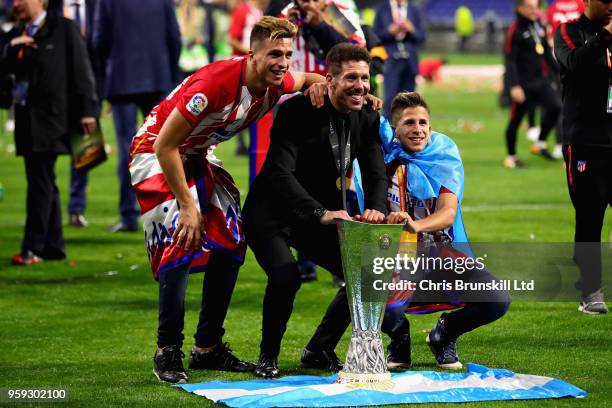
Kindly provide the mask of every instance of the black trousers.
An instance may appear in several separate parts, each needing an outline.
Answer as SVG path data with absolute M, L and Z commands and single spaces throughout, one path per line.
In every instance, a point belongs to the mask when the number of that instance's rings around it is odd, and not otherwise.
M 601 234 L 606 210 L 608 206 L 612 206 L 612 147 L 589 146 L 573 144 L 564 146 L 563 150 L 566 167 L 567 180 L 570 197 L 575 210 L 575 245 L 574 258 L 580 270 L 582 295 L 587 295 L 602 288 Z
M 45 153 L 27 152 L 24 156 L 27 184 L 26 222 L 22 247 L 22 251 L 28 250 L 45 259 L 65 259 L 65 246 L 62 228 L 60 196 L 56 181 L 54 168 L 57 157 L 57 153 Z
M 530 108 L 537 105 L 541 107 L 541 127 L 540 140 L 545 141 L 550 132 L 558 122 L 562 106 L 560 97 L 557 91 L 553 88 L 549 82 L 543 80 L 532 86 L 524 88 L 526 99 L 524 103 L 520 104 L 512 101 L 511 108 L 511 114 L 509 123 L 506 129 L 506 142 L 508 155 L 516 155 L 516 145 L 518 129 L 523 118 Z
M 248 244 L 253 251 L 258 262 L 265 272 L 268 278 L 263 305 L 261 353 L 271 356 L 278 356 L 282 339 L 287 327 L 287 323 L 292 313 L 295 296 L 301 285 L 301 281 L 296 261 L 289 247 L 294 248 L 317 264 L 339 277 L 343 276 L 336 226 L 302 226 L 280 230 L 275 233 L 261 231 L 254 225 L 247 223 L 245 230 Z M 314 335 L 307 346 L 312 351 L 333 350 L 350 323 L 350 315 L 345 287 L 341 288 L 329 305 L 327 310 Z
M 237 278 L 240 265 L 232 258 L 216 250 L 211 256 L 208 266 L 208 270 L 204 273 L 201 305 L 197 330 L 194 337 L 196 347 L 209 347 L 219 344 L 225 332 L 223 325 Z M 161 273 L 159 277 L 159 302 L 158 347 L 162 348 L 171 345 L 182 346 L 184 338 L 183 334 L 185 309 L 184 302 L 189 272 L 189 267 L 184 267 Z

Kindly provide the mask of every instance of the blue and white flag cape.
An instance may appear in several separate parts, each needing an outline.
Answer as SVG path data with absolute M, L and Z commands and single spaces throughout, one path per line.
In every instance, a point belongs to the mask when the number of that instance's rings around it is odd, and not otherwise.
M 394 137 L 394 133 L 387 118 L 381 117 L 379 133 L 385 156 L 385 163 L 388 164 L 397 159 L 410 164 L 407 181 L 410 194 L 420 200 L 424 200 L 439 197 L 440 188 L 444 187 L 453 192 L 458 197 L 458 207 L 453 227 L 454 243 L 465 243 L 469 242 L 462 219 L 461 206 L 464 190 L 464 171 L 458 148 L 452 139 L 442 133 L 432 132 L 430 143 L 426 145 L 423 151 L 412 154 L 405 152 L 401 145 Z
M 582 398 L 587 396 L 586 392 L 566 382 L 548 377 L 518 374 L 502 369 L 490 369 L 481 365 L 468 364 L 468 373 L 460 373 L 421 371 L 410 371 L 392 374 L 393 387 L 385 390 L 373 390 L 335 383 L 336 375 L 324 377 L 314 376 L 294 376 L 281 378 L 276 380 L 228 381 L 213 381 L 204 383 L 176 385 L 184 390 L 231 407 L 263 408 L 268 407 L 327 407 L 383 405 L 393 404 L 488 401 L 497 400 L 519 400 L 569 397 Z

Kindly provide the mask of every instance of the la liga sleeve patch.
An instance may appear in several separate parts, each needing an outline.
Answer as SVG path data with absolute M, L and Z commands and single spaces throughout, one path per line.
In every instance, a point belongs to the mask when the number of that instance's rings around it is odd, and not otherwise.
M 187 104 L 186 106 L 186 110 L 196 116 L 198 116 L 205 110 L 208 105 L 208 100 L 205 94 L 201 93 L 197 93 L 193 95 L 193 96 Z

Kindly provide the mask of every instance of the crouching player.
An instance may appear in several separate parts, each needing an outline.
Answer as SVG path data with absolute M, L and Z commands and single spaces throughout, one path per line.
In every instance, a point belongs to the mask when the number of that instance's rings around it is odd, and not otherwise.
M 283 93 L 292 93 L 320 81 L 322 86 L 309 91 L 313 103 L 323 104 L 324 78 L 317 74 L 292 73 L 288 71 L 296 29 L 289 21 L 264 16 L 251 31 L 251 50 L 249 55 L 209 64 L 190 76 L 151 112 L 132 142 L 130 172 L 142 213 L 147 249 L 154 277 L 159 281 L 159 317 L 157 337 L 157 350 L 154 356 L 154 373 L 162 382 L 181 383 L 187 380 L 182 360 L 185 291 L 189 273 L 205 271 L 200 312 L 194 347 L 189 356 L 190 369 L 208 369 L 243 372 L 254 370 L 254 365 L 237 358 L 222 339 L 224 333 L 223 324 L 246 247 L 242 227 L 239 192 L 232 179 L 211 152 L 213 146 L 228 139 L 261 117 L 275 105 Z
M 462 253 L 461 242 L 468 246 L 459 208 L 463 192 L 463 167 L 457 146 L 451 139 L 444 135 L 431 130 L 430 111 L 424 99 L 416 92 L 399 93 L 393 100 L 391 108 L 391 122 L 394 132 L 390 129 L 381 132 L 389 178 L 388 204 L 389 210 L 388 223 L 406 223 L 407 231 L 417 234 L 418 248 L 430 257 L 467 257 Z M 508 291 L 464 291 L 448 290 L 447 283 L 457 279 L 472 282 L 490 282 L 498 280 L 480 264 L 482 268 L 474 267 L 466 271 L 430 270 L 421 275 L 437 288 L 444 287 L 439 293 L 419 293 L 419 288 L 409 296 L 413 303 L 403 304 L 399 307 L 388 307 L 382 329 L 387 333 L 403 333 L 393 337 L 388 349 L 388 366 L 392 367 L 410 367 L 410 338 L 407 319 L 403 315 L 420 300 L 430 303 L 421 308 L 421 312 L 444 309 L 438 304 L 442 295 L 444 303 L 463 306 L 458 310 L 448 313 L 443 313 L 427 337 L 427 341 L 439 368 L 458 369 L 463 368 L 455 349 L 458 336 L 499 319 L 509 308 L 510 301 Z M 435 285 L 441 282 L 445 285 Z

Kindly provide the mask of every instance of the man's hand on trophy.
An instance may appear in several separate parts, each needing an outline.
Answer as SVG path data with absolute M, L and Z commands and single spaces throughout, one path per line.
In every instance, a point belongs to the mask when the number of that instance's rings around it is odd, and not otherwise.
M 391 212 L 387 217 L 387 224 L 405 224 L 405 230 L 411 233 L 419 233 L 419 227 L 417 223 L 410 216 L 407 212 L 400 211 L 398 212 Z
M 323 225 L 329 225 L 335 222 L 336 219 L 352 220 L 351 216 L 344 210 L 341 210 L 337 211 L 327 211 L 322 215 L 320 219 L 320 223 Z
M 385 215 L 381 212 L 377 210 L 370 209 L 366 209 L 363 214 L 354 216 L 355 221 L 365 222 L 363 223 L 379 224 L 383 223 L 385 219 Z
M 203 227 L 203 220 L 195 204 L 192 206 L 182 207 L 179 212 L 179 216 L 172 239 L 174 244 L 183 248 L 186 252 L 197 248 L 202 245 Z
M 324 104 L 324 96 L 327 94 L 328 90 L 326 82 L 319 82 L 313 84 L 307 89 L 303 92 L 305 96 L 309 96 L 311 101 L 312 105 L 318 108 L 322 107 Z

